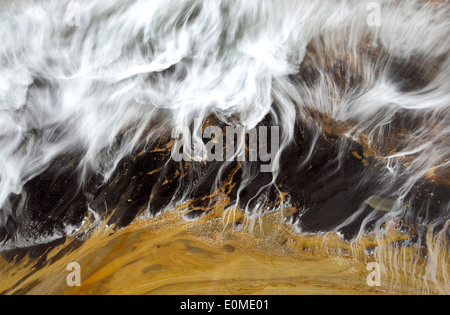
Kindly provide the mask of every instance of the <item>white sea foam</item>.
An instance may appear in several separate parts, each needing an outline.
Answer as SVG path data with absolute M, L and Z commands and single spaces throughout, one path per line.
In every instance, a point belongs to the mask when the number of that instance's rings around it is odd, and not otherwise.
M 134 0 L 86 1 L 78 0 L 80 26 L 69 26 L 67 19 L 68 2 L 62 1 L 8 2 L 0 16 L 0 206 L 6 212 L 9 195 L 19 194 L 27 181 L 42 173 L 57 156 L 73 152 L 83 152 L 79 168 L 81 178 L 89 171 L 101 173 L 106 181 L 120 160 L 135 149 L 142 139 L 156 139 L 160 131 L 157 127 L 144 134 L 149 123 L 156 115 L 165 127 L 188 126 L 197 118 L 214 114 L 224 122 L 237 123 L 249 129 L 255 127 L 267 114 L 272 113 L 282 128 L 280 151 L 292 141 L 297 114 L 308 120 L 311 108 L 343 123 L 351 122 L 354 127 L 347 135 L 354 139 L 368 134 L 368 142 L 383 140 L 395 115 L 404 113 L 423 118 L 423 123 L 395 155 L 385 157 L 392 173 L 406 172 L 401 168 L 402 156 L 414 156 L 408 169 L 409 179 L 400 190 L 400 198 L 405 196 L 415 182 L 433 169 L 448 167 L 450 152 L 447 139 L 450 133 L 449 114 L 450 88 L 448 55 L 450 46 L 448 4 L 428 4 L 417 1 L 381 1 L 381 27 L 371 27 L 367 23 L 369 1 L 260 1 Z M 358 49 L 362 42 L 383 48 L 388 57 L 404 60 L 442 60 L 429 84 L 414 91 L 403 91 L 390 74 L 381 69 Z M 337 87 L 329 75 L 323 72 L 324 56 L 341 56 L 344 51 L 360 78 L 357 91 Z M 297 74 L 308 53 L 308 44 L 321 50 L 312 66 L 320 73 L 313 87 L 305 83 L 293 84 L 288 76 Z M 118 147 L 116 140 L 119 134 L 126 138 Z

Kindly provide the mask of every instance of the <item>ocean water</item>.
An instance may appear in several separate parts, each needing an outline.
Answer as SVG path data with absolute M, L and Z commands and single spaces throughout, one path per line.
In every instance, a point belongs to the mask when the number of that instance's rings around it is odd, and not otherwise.
M 116 293 L 127 294 L 208 293 L 252 294 L 326 293 L 449 294 L 450 145 L 449 8 L 448 1 L 248 1 L 141 0 L 79 1 L 0 1 L 0 250 L 1 294 Z M 73 261 L 83 267 L 81 287 L 68 287 L 66 266 Z M 367 283 L 370 262 L 380 265 L 381 284 L 374 286 Z

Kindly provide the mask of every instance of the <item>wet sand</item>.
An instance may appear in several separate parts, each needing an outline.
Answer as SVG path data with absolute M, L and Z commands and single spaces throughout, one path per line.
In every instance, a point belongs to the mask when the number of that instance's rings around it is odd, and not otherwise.
M 82 154 L 59 156 L 46 171 L 26 183 L 27 208 L 17 216 L 11 216 L 0 230 L 0 241 L 14 241 L 18 236 L 41 235 L 64 230 L 67 225 L 77 226 L 88 216 L 85 226 L 75 235 L 26 248 L 2 251 L 0 257 L 0 294 L 336 294 L 450 294 L 449 279 L 450 269 L 448 212 L 445 206 L 449 201 L 449 169 L 445 168 L 429 174 L 415 185 L 408 197 L 408 204 L 395 204 L 395 192 L 408 178 L 390 176 L 381 157 L 397 152 L 404 142 L 409 142 L 414 136 L 414 130 L 424 122 L 408 115 L 393 118 L 391 133 L 380 141 L 369 144 L 364 133 L 358 143 L 343 136 L 355 126 L 336 122 L 322 113 L 313 112 L 306 121 L 300 115 L 295 127 L 295 139 L 283 153 L 277 186 L 263 192 L 259 190 L 273 180 L 269 174 L 258 174 L 244 190 L 237 192 L 243 179 L 241 164 L 233 161 L 223 173 L 221 187 L 212 192 L 221 163 L 191 164 L 170 162 L 170 149 L 173 144 L 168 135 L 161 135 L 157 142 L 144 144 L 120 163 L 109 181 L 105 183 L 95 174 L 88 174 L 80 190 L 76 169 Z M 439 60 L 433 60 L 428 64 L 391 59 L 380 50 L 366 45 L 360 48 L 368 59 L 373 58 L 382 69 L 389 64 L 393 77 L 404 91 L 420 90 L 431 81 L 439 66 Z M 322 67 L 343 90 L 357 86 L 360 80 L 357 64 L 351 64 L 344 52 L 342 58 L 327 60 Z M 360 236 L 361 226 L 370 215 L 372 219 L 365 227 L 367 231 L 388 213 L 409 207 L 402 219 L 384 224 L 382 232 Z M 82 286 L 73 288 L 68 287 L 66 266 L 74 261 L 81 265 Z M 381 265 L 381 287 L 372 287 L 367 284 L 367 265 L 374 262 Z M 298 75 L 292 76 L 292 82 L 307 82 L 312 87 L 318 74 L 309 71 L 307 58 Z M 243 213 L 242 207 L 256 208 L 259 197 L 267 197 L 268 203 L 256 219 L 251 219 L 252 213 Z M 189 190 L 188 202 L 172 208 L 185 190 Z M 11 197 L 13 209 L 19 208 L 23 195 Z M 340 229 L 339 234 L 323 232 L 332 230 L 350 218 L 351 222 Z M 100 227 L 92 217 L 93 213 L 104 218 Z M 376 195 L 382 187 L 390 196 Z M 211 116 L 209 124 L 222 124 Z M 287 195 L 291 206 L 283 207 Z M 272 125 L 268 117 L 261 125 Z M 228 209 L 239 200 L 236 210 Z M 314 59 L 314 50 L 306 57 Z M 405 170 L 410 161 L 404 158 Z M 428 228 L 427 222 L 433 222 L 433 228 Z M 159 128 L 160 121 L 150 128 Z M 190 172 L 195 166 L 200 172 Z
M 156 146 L 138 151 L 123 163 L 109 182 L 93 198 L 91 209 L 110 209 L 106 211 L 88 212 L 83 228 L 75 235 L 52 242 L 18 250 L 3 251 L 0 260 L 0 294 L 449 294 L 448 280 L 450 262 L 447 224 L 435 230 L 423 227 L 419 234 L 413 221 L 410 225 L 405 220 L 386 224 L 383 233 L 357 237 L 363 218 L 373 211 L 379 219 L 390 210 L 385 208 L 393 202 L 379 197 L 369 198 L 374 182 L 367 180 L 367 186 L 354 185 L 371 173 L 375 181 L 383 166 L 375 158 L 367 157 L 358 143 L 349 143 L 346 151 L 348 155 L 343 165 L 344 175 L 330 177 L 333 157 L 337 154 L 338 137 L 326 134 L 319 140 L 310 166 L 293 173 L 292 156 L 303 156 L 309 146 L 308 131 L 299 126 L 298 141 L 286 154 L 288 158 L 282 165 L 280 187 L 289 192 L 269 192 L 269 202 L 255 219 L 239 207 L 233 208 L 240 176 L 239 163 L 232 164 L 223 177 L 223 184 L 211 194 L 210 187 L 215 178 L 205 175 L 190 201 L 161 212 L 173 199 L 178 184 L 189 187 L 189 180 L 178 167 L 163 167 L 173 142 L 163 139 Z M 77 183 L 72 174 L 71 158 L 61 158 L 49 170 L 27 185 L 36 201 L 30 205 L 38 210 L 31 217 L 39 229 L 45 232 L 61 225 L 65 220 L 49 221 L 48 213 L 66 215 L 66 222 L 79 222 L 86 214 L 84 206 L 86 194 L 69 188 Z M 420 211 L 423 201 L 439 218 L 440 198 L 445 198 L 446 186 L 439 185 L 442 195 L 435 187 L 433 199 L 425 193 L 432 183 L 426 183 L 416 206 Z M 349 217 L 365 199 L 367 210 L 340 234 L 319 232 L 333 227 L 336 223 Z M 81 264 L 82 287 L 69 287 L 66 282 L 67 265 L 73 261 Z M 372 287 L 367 284 L 367 264 L 377 262 L 381 267 L 381 287 Z M 245 204 L 245 196 L 252 196 L 268 180 L 261 174 L 242 196 L 241 201 Z M 315 200 L 324 200 L 308 212 L 300 206 L 307 204 L 306 194 L 313 194 Z M 213 163 L 205 168 L 204 174 L 215 174 L 218 165 Z M 103 217 L 101 227 L 92 213 Z M 70 209 L 54 206 L 59 204 L 71 204 Z M 53 172 L 60 169 L 59 177 L 55 180 Z M 293 206 L 286 206 L 287 197 Z
M 396 242 L 407 239 L 409 235 L 401 233 L 394 227 L 382 236 L 365 238 L 350 245 L 335 234 L 320 236 L 301 236 L 294 233 L 292 226 L 284 224 L 279 213 L 268 214 L 255 222 L 243 219 L 240 231 L 235 229 L 233 222 L 242 218 L 238 213 L 223 212 L 220 206 L 196 221 L 186 221 L 183 216 L 187 213 L 185 207 L 148 219 L 140 219 L 123 229 L 113 232 L 113 228 L 102 227 L 82 244 L 74 238 L 67 238 L 65 242 L 48 251 L 45 263 L 36 267 L 37 259 L 23 259 L 15 265 L 1 259 L 0 264 L 1 281 L 0 294 L 146 294 L 150 295 L 183 294 L 213 294 L 220 295 L 237 294 L 446 294 L 450 293 L 448 285 L 449 264 L 448 243 L 442 235 L 435 238 L 429 235 L 433 252 L 429 252 L 428 261 L 420 258 L 421 248 L 414 246 L 407 247 L 395 246 Z M 69 287 L 65 281 L 70 272 L 65 269 L 71 261 L 81 264 L 81 287 Z M 366 283 L 370 272 L 366 269 L 369 262 L 378 262 L 381 266 L 381 287 L 371 287 Z M 429 272 L 435 265 L 441 266 L 436 275 Z M 366 255 L 367 251 L 376 249 L 376 255 Z

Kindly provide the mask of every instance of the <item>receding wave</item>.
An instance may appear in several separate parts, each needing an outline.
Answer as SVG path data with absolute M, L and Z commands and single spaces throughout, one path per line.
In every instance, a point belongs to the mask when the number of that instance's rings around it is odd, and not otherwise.
M 183 265 L 201 281 L 211 280 L 206 274 L 232 279 L 248 293 L 263 292 L 262 284 L 247 285 L 238 272 L 254 268 L 255 281 L 269 274 L 291 279 L 268 288 L 269 293 L 303 292 L 303 288 L 321 287 L 312 280 L 322 277 L 325 284 L 347 292 L 370 289 L 365 282 L 366 262 L 381 263 L 385 293 L 449 293 L 450 146 L 450 38 L 450 8 L 447 1 L 257 1 L 142 0 L 70 1 L 7 1 L 2 4 L 0 21 L 0 250 L 3 256 L 0 293 L 59 293 L 70 289 L 64 282 L 54 287 L 44 275 L 51 271 L 55 279 L 63 277 L 67 263 L 82 260 L 91 267 L 79 292 L 112 293 L 98 283 L 120 281 L 123 270 L 106 262 L 122 258 L 121 267 L 137 263 L 144 273 L 161 279 L 127 286 L 130 293 L 168 293 L 163 284 L 172 276 L 185 277 L 176 264 Z M 186 257 L 172 258 L 181 248 L 201 260 L 214 256 L 215 262 L 194 263 Z M 369 19 L 373 5 L 381 10 L 379 23 L 371 24 Z M 326 275 L 335 273 L 349 279 L 346 287 Z M 178 292 L 203 292 L 201 284 L 194 291 L 179 284 Z M 308 271 L 311 278 L 293 279 Z M 95 262 L 97 254 L 108 267 Z M 273 269 L 265 264 L 270 255 Z M 317 270 L 309 261 L 317 260 Z

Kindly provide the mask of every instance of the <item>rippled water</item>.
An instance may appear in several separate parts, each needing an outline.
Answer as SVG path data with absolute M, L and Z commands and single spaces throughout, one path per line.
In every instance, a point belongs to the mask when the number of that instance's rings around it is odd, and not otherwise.
M 258 293 L 449 293 L 449 279 L 450 153 L 449 6 L 447 1 L 155 1 L 57 1 L 1 2 L 0 27 L 0 250 L 2 254 L 0 292 L 9 293 Z M 227 160 L 211 160 L 202 153 L 221 138 L 231 139 L 234 151 Z M 73 289 L 65 284 L 66 264 L 76 261 L 83 267 L 83 286 Z M 366 283 L 368 262 L 381 264 L 382 287 L 371 287 Z M 174 160 L 174 152 L 182 147 L 190 154 L 186 160 Z M 270 130 L 266 136 L 251 137 L 252 130 Z M 190 137 L 174 138 L 175 130 L 189 131 Z M 264 152 L 252 160 L 252 147 Z M 214 137 L 204 135 L 207 130 L 221 131 Z M 222 141 L 208 157 L 225 148 Z M 232 132 L 240 126 L 248 135 Z M 379 23 L 372 19 L 380 7 Z M 269 172 L 263 171 L 266 164 L 273 163 Z

